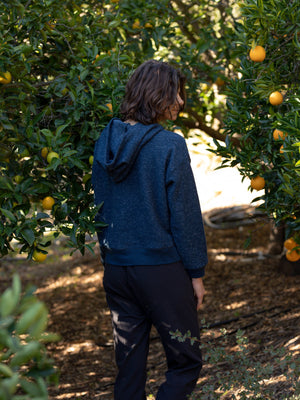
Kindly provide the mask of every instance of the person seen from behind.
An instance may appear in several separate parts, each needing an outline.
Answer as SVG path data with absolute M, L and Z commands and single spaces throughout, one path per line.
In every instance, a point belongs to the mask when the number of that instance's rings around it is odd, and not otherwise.
M 138 67 L 129 79 L 120 111 L 122 118 L 113 118 L 103 130 L 95 145 L 92 179 L 96 205 L 103 203 L 96 218 L 108 225 L 98 233 L 101 256 L 104 267 L 103 284 L 112 318 L 116 362 L 118 369 L 114 390 L 114 400 L 146 400 L 146 367 L 151 326 L 155 326 L 163 345 L 167 362 L 166 379 L 158 389 L 156 400 L 185 400 L 194 390 L 202 365 L 201 351 L 198 343 L 180 342 L 171 338 L 170 331 L 191 332 L 191 336 L 199 338 L 198 311 L 202 303 L 204 294 L 203 276 L 207 260 L 206 242 L 200 206 L 185 139 L 181 135 L 164 129 L 161 123 L 167 120 L 174 121 L 185 106 L 185 78 L 181 72 L 165 62 L 149 60 Z

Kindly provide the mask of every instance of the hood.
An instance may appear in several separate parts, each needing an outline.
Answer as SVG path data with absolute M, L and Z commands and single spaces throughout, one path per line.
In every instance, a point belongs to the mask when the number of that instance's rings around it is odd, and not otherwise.
M 94 161 L 100 163 L 116 183 L 125 179 L 129 173 L 142 147 L 154 137 L 159 132 L 163 130 L 162 126 L 158 124 L 145 125 L 140 123 L 132 125 L 122 122 L 119 118 L 113 118 L 104 129 L 96 143 L 94 155 Z

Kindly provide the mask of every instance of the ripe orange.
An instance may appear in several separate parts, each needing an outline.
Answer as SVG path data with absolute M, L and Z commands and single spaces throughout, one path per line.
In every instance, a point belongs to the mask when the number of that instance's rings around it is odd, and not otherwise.
M 284 241 L 284 246 L 287 250 L 291 250 L 298 246 L 298 245 L 292 237 Z
M 284 152 L 284 145 L 281 145 L 280 148 L 280 153 L 283 154 Z
M 283 95 L 278 91 L 274 91 L 276 92 L 272 92 L 269 97 L 269 102 L 273 105 L 280 105 L 283 101 Z
M 257 176 L 251 179 L 251 185 L 252 189 L 259 190 L 263 189 L 265 186 L 265 180 L 264 178 L 260 176 Z
M 47 254 L 41 252 L 37 250 L 34 250 L 32 257 L 33 260 L 37 262 L 41 262 L 45 261 L 46 257 L 47 259 Z
M 106 106 L 111 112 L 110 115 L 112 115 L 113 107 L 111 103 L 107 103 Z
M 55 203 L 55 201 L 53 197 L 49 196 L 45 197 L 42 201 L 42 207 L 47 210 L 51 210 L 53 206 Z
M 4 72 L 5 73 L 1 72 L 0 75 L 0 83 L 3 84 L 9 84 L 12 80 L 12 76 L 10 72 L 8 71 Z
M 286 138 L 287 134 L 282 131 L 278 129 L 274 129 L 273 134 L 274 141 L 275 140 L 280 140 L 278 139 L 284 140 Z
M 288 250 L 286 254 L 286 257 L 289 261 L 294 262 L 298 261 L 300 258 L 300 254 L 295 250 Z
M 97 54 L 93 62 L 91 63 L 94 64 L 95 63 L 98 57 L 101 57 L 99 56 L 101 55 Z
M 132 25 L 132 28 L 135 29 L 140 29 L 141 27 L 140 22 L 137 18 Z
M 265 59 L 266 55 L 266 53 L 265 49 L 261 46 L 260 47 L 259 45 L 254 48 L 251 49 L 249 55 L 251 60 L 255 62 L 261 62 Z

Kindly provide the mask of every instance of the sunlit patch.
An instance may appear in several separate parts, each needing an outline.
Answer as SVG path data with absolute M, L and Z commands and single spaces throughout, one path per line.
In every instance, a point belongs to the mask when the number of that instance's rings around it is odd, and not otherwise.
M 240 308 L 247 305 L 247 302 L 246 301 L 242 301 L 240 302 L 234 302 L 225 306 L 225 309 L 230 310 L 234 310 L 238 308 Z
M 72 345 L 64 348 L 64 350 L 62 353 L 65 355 L 72 353 L 73 354 L 78 354 L 78 353 L 83 350 L 88 351 L 92 350 L 89 348 L 93 347 L 93 349 L 95 345 L 93 342 L 89 341 L 85 341 L 85 342 L 76 343 L 72 343 Z
M 219 254 L 215 256 L 215 260 L 218 261 L 226 261 L 226 255 L 222 254 Z
M 83 396 L 88 395 L 89 392 L 88 391 L 84 391 L 80 392 L 76 391 L 76 393 L 65 393 L 61 395 L 56 395 L 56 399 L 72 399 L 76 398 L 80 399 L 79 395 L 80 396 Z
M 91 285 L 90 287 L 86 287 L 85 290 L 88 293 L 92 293 L 98 291 L 98 286 L 94 283 L 98 281 L 100 283 L 102 280 L 103 272 L 101 271 L 94 273 L 90 275 L 82 275 L 82 271 L 80 267 L 76 267 L 74 270 L 75 274 L 74 276 L 63 276 L 59 277 L 54 281 L 43 288 L 39 288 L 37 292 L 42 293 L 50 292 L 53 290 L 60 288 L 65 288 L 79 284 L 81 285 L 87 285 L 85 286 Z
M 284 346 L 285 347 L 289 349 L 291 351 L 293 351 L 295 355 L 300 353 L 300 336 L 295 336 L 297 337 L 293 338 L 287 342 Z

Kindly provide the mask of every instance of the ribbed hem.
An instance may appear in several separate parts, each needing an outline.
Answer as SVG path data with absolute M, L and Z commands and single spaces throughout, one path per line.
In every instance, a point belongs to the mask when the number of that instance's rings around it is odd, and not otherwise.
M 155 249 L 151 248 L 147 249 L 143 248 L 117 249 L 101 249 L 104 254 L 105 263 L 115 265 L 125 266 L 146 265 L 154 265 L 167 264 L 175 262 L 180 261 L 180 257 L 175 247 L 169 248 L 163 248 Z

